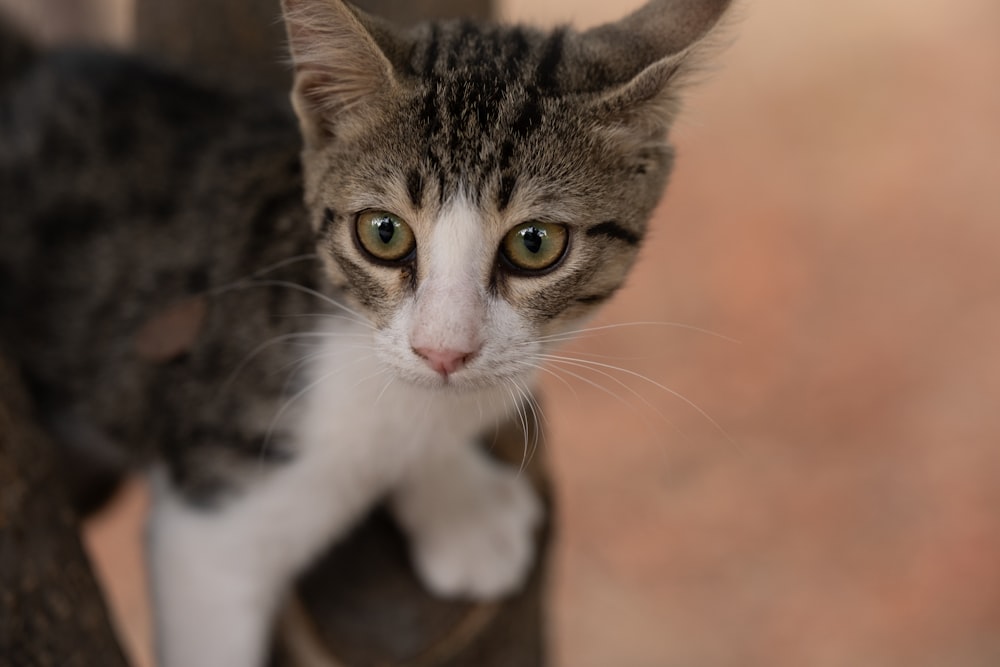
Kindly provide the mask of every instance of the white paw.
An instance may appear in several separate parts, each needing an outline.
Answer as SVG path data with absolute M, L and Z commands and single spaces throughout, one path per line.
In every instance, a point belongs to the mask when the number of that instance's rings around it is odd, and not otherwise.
M 477 456 L 473 463 L 464 460 L 460 470 L 450 469 L 450 474 L 434 475 L 432 480 L 424 479 L 421 485 L 409 489 L 397 499 L 397 513 L 410 535 L 415 567 L 425 585 L 436 594 L 447 597 L 469 597 L 479 599 L 492 599 L 514 592 L 523 585 L 530 572 L 535 554 L 535 531 L 542 517 L 542 506 L 528 480 L 508 467 Z

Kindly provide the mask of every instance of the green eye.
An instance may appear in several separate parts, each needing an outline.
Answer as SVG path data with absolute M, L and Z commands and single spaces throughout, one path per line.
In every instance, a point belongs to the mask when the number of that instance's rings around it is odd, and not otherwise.
M 384 211 L 367 211 L 358 215 L 356 225 L 357 240 L 362 249 L 377 261 L 392 263 L 402 262 L 408 259 L 415 250 L 416 242 L 411 228 L 397 216 Z
M 500 248 L 503 259 L 513 268 L 519 271 L 532 273 L 544 271 L 553 267 L 561 260 L 567 247 L 568 235 L 566 227 L 559 224 L 540 222 L 528 222 L 516 226 L 505 235 Z

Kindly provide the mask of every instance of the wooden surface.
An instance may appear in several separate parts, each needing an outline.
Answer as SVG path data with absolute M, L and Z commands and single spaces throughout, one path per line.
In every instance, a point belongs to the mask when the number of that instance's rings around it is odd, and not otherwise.
M 80 543 L 78 521 L 69 501 L 66 484 L 60 475 L 54 445 L 35 427 L 32 411 L 15 370 L 0 357 L 0 663 L 6 667 L 124 667 L 125 662 L 112 631 L 100 592 Z
M 139 51 L 193 72 L 205 80 L 244 87 L 269 87 L 283 91 L 290 88 L 291 70 L 287 63 L 284 28 L 280 20 L 279 0 L 138 0 L 135 7 L 136 29 L 136 46 Z M 367 11 L 405 24 L 426 18 L 438 18 L 463 16 L 485 18 L 491 15 L 492 0 L 363 0 L 353 3 Z
M 524 592 L 498 603 L 475 603 L 440 599 L 428 593 L 413 573 L 403 536 L 385 513 L 379 510 L 345 542 L 329 552 L 299 583 L 296 597 L 291 601 L 282 621 L 275 667 L 530 667 L 542 667 L 548 660 L 544 642 L 546 559 L 552 529 L 548 524 L 537 533 L 539 557 Z M 491 453 L 517 467 L 521 462 L 525 442 L 520 425 L 510 424 L 489 444 Z M 526 470 L 552 515 L 543 459 L 535 456 Z M 529 441 L 535 437 L 532 421 Z

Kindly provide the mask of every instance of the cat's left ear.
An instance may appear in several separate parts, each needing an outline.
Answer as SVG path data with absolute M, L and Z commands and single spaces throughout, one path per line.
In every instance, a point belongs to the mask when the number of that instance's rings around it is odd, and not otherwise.
M 574 45 L 577 61 L 585 65 L 582 71 L 600 72 L 605 83 L 592 102 L 595 112 L 603 119 L 653 135 L 662 134 L 673 121 L 679 107 L 679 95 L 685 84 L 703 64 L 713 42 L 712 35 L 731 4 L 731 0 L 652 0 L 620 21 L 593 28 L 579 35 Z
M 307 145 L 321 144 L 336 132 L 348 129 L 352 118 L 367 104 L 393 95 L 398 86 L 393 66 L 379 42 L 391 41 L 393 37 L 390 26 L 338 0 L 281 0 L 295 74 L 292 99 Z

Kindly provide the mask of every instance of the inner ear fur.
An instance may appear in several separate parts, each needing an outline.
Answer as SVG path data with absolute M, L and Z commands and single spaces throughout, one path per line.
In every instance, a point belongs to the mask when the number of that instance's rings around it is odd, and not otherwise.
M 320 143 L 333 134 L 337 127 L 349 121 L 349 116 L 367 103 L 393 94 L 399 85 L 392 65 L 375 36 L 384 41 L 393 39 L 393 29 L 387 24 L 358 10 L 339 0 L 281 0 L 295 75 L 291 98 L 307 144 Z
M 580 34 L 576 45 L 577 57 L 588 64 L 588 71 L 603 71 L 606 79 L 603 87 L 593 95 L 591 109 L 603 122 L 630 129 L 639 136 L 650 139 L 666 132 L 680 108 L 680 92 L 701 68 L 713 49 L 715 29 L 731 4 L 731 0 L 654 0 L 619 21 L 597 27 Z

